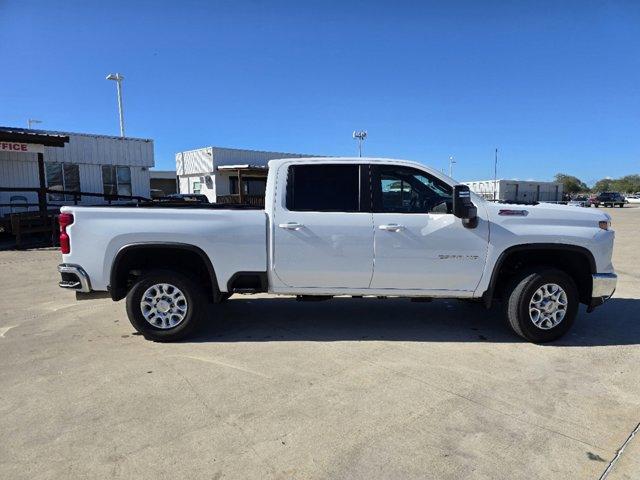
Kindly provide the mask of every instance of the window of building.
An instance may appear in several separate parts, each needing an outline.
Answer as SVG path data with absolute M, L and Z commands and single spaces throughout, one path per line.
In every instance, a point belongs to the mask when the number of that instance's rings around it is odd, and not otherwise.
M 246 195 L 265 196 L 266 184 L 267 179 L 264 177 L 246 177 L 242 176 L 243 190 L 243 194 Z M 230 194 L 239 194 L 238 183 L 238 176 L 230 176 Z
M 372 176 L 374 200 L 374 211 L 384 213 L 452 213 L 452 199 L 453 191 L 452 187 L 434 177 L 414 168 L 390 165 L 372 165 Z
M 122 195 L 131 196 L 132 194 L 131 176 L 130 167 L 126 166 L 104 165 L 102 167 L 103 192 L 106 195 Z
M 80 192 L 79 164 L 66 163 L 46 162 L 45 167 L 46 181 L 48 189 L 62 191 L 75 191 Z M 50 193 L 47 198 L 51 201 L 72 201 L 75 197 L 72 195 Z
M 289 167 L 287 183 L 286 201 L 287 209 L 294 211 L 356 212 L 360 210 L 359 200 L 360 192 L 359 165 L 325 164 L 323 165 L 296 165 Z

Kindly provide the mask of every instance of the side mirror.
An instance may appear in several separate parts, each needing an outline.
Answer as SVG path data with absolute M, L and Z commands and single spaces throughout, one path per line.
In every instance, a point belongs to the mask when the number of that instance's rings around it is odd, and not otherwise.
M 465 185 L 455 185 L 453 192 L 453 213 L 455 217 L 462 219 L 463 226 L 467 228 L 474 228 L 478 225 L 477 213 L 477 209 L 471 201 L 470 188 Z

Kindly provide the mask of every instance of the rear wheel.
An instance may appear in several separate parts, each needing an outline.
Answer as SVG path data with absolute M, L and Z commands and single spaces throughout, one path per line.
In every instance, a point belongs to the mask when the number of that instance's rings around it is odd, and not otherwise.
M 574 321 L 578 311 L 579 300 L 577 288 L 572 278 L 562 271 L 551 268 L 542 267 L 524 272 L 512 280 L 507 290 L 505 306 L 505 314 L 508 322 L 516 334 L 534 343 L 543 343 L 558 339 L 570 329 Z
M 186 337 L 196 329 L 205 313 L 206 303 L 204 295 L 201 289 L 183 274 L 169 270 L 154 270 L 145 275 L 132 287 L 127 296 L 126 303 L 127 313 L 132 326 L 147 339 L 162 342 L 168 342 L 180 340 Z

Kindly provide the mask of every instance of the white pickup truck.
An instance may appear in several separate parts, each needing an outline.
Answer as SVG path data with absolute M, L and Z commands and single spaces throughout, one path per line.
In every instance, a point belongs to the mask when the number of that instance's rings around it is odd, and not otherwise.
M 148 339 L 171 342 L 189 336 L 208 314 L 207 303 L 219 304 L 235 293 L 260 293 L 295 295 L 302 300 L 319 300 L 339 296 L 406 297 L 421 300 L 436 298 L 476 299 L 489 307 L 497 299 L 503 304 L 507 321 L 515 333 L 532 342 L 547 342 L 562 336 L 574 323 L 580 302 L 590 311 L 614 294 L 617 278 L 611 261 L 614 238 L 609 216 L 600 211 L 547 204 L 527 206 L 490 203 L 470 192 L 469 188 L 434 170 L 415 162 L 370 158 L 307 158 L 270 161 L 264 210 L 220 205 L 143 204 L 106 207 L 63 207 L 60 214 L 61 287 L 76 290 L 78 298 L 108 295 L 115 301 L 125 298 L 131 325 Z

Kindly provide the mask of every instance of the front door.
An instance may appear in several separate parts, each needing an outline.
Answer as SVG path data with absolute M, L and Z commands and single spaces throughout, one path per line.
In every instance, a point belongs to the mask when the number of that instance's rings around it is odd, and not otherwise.
M 274 272 L 283 283 L 291 287 L 348 288 L 367 288 L 371 280 L 373 268 L 373 225 L 372 214 L 369 210 L 369 192 L 361 194 L 361 183 L 365 178 L 360 171 L 368 167 L 355 164 L 328 164 L 283 165 L 278 172 L 278 188 L 286 188 L 286 200 L 274 208 L 273 229 L 273 243 Z M 285 176 L 284 183 L 280 178 L 281 174 Z
M 488 225 L 484 212 L 479 211 L 478 227 L 471 229 L 465 228 L 460 220 L 452 214 L 452 187 L 426 172 L 410 167 L 394 165 L 371 165 L 372 176 L 375 265 L 371 288 L 432 291 L 473 291 L 479 283 L 486 259 L 488 244 Z

